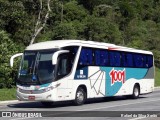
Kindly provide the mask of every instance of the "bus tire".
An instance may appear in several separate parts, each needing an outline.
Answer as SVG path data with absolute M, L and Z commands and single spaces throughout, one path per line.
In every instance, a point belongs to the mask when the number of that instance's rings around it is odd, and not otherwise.
M 84 104 L 84 103 L 86 100 L 86 93 L 83 88 L 79 87 L 78 88 L 76 92 L 74 103 L 76 105 L 80 105 Z
M 53 102 L 49 101 L 51 102 L 43 101 L 42 100 L 41 104 L 46 107 L 51 107 L 53 104 Z
M 132 97 L 133 99 L 137 99 L 139 97 L 140 93 L 140 87 L 137 85 L 135 85 L 133 89 Z

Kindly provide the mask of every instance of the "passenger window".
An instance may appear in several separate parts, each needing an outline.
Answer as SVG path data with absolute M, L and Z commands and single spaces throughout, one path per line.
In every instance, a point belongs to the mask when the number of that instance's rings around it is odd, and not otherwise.
M 135 67 L 143 67 L 143 59 L 142 55 L 138 54 L 134 54 L 134 59 Z
M 64 50 L 69 50 L 69 56 L 71 60 L 71 64 L 73 65 L 77 52 L 79 47 L 75 46 L 71 46 L 62 48 Z
M 121 57 L 120 52 L 117 52 L 113 51 L 115 52 L 110 52 L 110 66 L 118 66 L 116 67 L 121 66 Z
M 101 65 L 108 65 L 109 61 L 108 56 L 108 51 L 101 51 Z
M 82 48 L 80 55 L 79 64 L 80 65 L 92 65 L 93 57 L 92 53 L 92 49 L 86 48 Z
M 127 62 L 126 57 L 126 55 L 123 51 L 121 54 L 121 62 L 122 66 L 121 64 L 122 67 L 127 67 L 127 63 L 126 60 Z
M 95 50 L 95 65 L 98 66 L 103 66 L 108 65 L 108 52 L 104 50 Z
M 143 67 L 146 68 L 147 68 L 147 66 L 146 55 L 142 55 Z
M 126 63 L 127 67 L 133 67 L 133 57 L 132 53 L 127 53 L 126 56 Z
M 147 56 L 147 63 L 149 68 L 153 66 L 153 56 Z

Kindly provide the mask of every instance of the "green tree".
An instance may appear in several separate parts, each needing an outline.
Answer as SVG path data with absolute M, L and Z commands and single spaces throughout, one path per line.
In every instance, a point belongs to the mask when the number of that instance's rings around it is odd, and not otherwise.
M 53 39 L 61 40 L 62 39 L 76 39 L 77 33 L 72 24 L 73 23 L 62 23 L 57 26 L 55 28 L 53 33 L 54 33 Z
M 92 16 L 88 18 L 88 22 L 86 32 L 88 34 L 86 34 L 89 40 L 98 41 L 106 42 L 111 43 L 121 44 L 121 31 L 120 33 L 119 28 L 116 24 L 109 22 L 111 21 L 107 21 L 107 19 L 103 18 L 97 18 Z
M 45 27 L 39 33 L 34 41 L 37 42 L 58 39 L 81 39 L 97 41 L 101 41 L 109 43 L 120 44 L 126 46 L 153 51 L 154 55 L 155 61 L 156 66 L 160 67 L 160 48 L 158 43 L 160 42 L 160 0 L 96 0 L 50 0 L 50 6 L 51 10 L 47 19 Z M 46 13 L 48 9 L 46 0 L 42 0 L 43 6 L 41 9 L 41 3 L 37 0 L 0 0 L 0 41 L 0 50 L 1 48 L 0 57 L 1 66 L 0 71 L 0 87 L 8 87 L 12 85 L 12 79 L 15 79 L 17 66 L 11 70 L 9 67 L 9 60 L 10 56 L 22 50 L 24 46 L 28 46 L 35 30 L 38 16 L 41 10 L 40 18 L 41 16 L 41 26 L 44 21 Z
M 148 40 L 148 30 L 146 26 L 147 26 L 146 23 L 137 19 L 134 19 L 130 21 L 127 27 L 125 33 L 124 31 L 125 39 L 125 44 L 131 47 L 143 49 L 145 48 L 144 43 L 146 40 L 147 38 Z
M 14 86 L 14 82 L 13 79 L 16 78 L 15 70 L 14 72 L 13 70 L 17 68 L 17 64 L 15 67 L 14 65 L 14 69 L 11 69 L 9 63 L 10 58 L 11 56 L 19 51 L 20 51 L 21 48 L 12 42 L 12 40 L 10 39 L 8 34 L 4 31 L 0 31 L 0 50 L 1 48 L 0 55 L 0 67 L 1 65 L 0 70 L 0 88 L 7 87 L 12 87 Z

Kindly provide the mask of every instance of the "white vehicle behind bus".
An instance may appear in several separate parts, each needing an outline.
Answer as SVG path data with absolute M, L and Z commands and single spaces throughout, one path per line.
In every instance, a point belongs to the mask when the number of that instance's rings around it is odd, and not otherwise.
M 112 44 L 103 43 L 99 42 L 88 41 L 74 40 L 56 40 L 54 41 L 50 41 L 33 44 L 29 46 L 25 49 L 24 53 L 20 53 L 15 55 L 11 57 L 10 63 L 13 67 L 13 61 L 15 57 L 22 55 L 22 58 L 18 75 L 18 79 L 16 80 L 17 90 L 17 98 L 22 101 L 39 101 L 45 105 L 49 105 L 56 101 L 64 101 L 73 100 L 76 105 L 80 105 L 84 103 L 88 98 L 94 98 L 114 96 L 130 95 L 133 98 L 138 98 L 140 94 L 144 94 L 153 92 L 154 86 L 154 63 L 153 56 L 152 52 L 119 46 Z

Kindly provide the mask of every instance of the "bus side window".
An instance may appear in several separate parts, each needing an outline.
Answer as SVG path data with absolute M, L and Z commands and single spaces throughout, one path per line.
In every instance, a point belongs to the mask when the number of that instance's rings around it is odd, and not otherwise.
M 113 52 L 110 51 L 109 53 L 110 65 L 110 66 L 114 66 L 114 56 Z
M 95 50 L 95 65 L 98 66 L 104 66 L 108 65 L 108 52 L 104 50 Z
M 92 55 L 92 50 L 88 48 L 82 48 L 79 61 L 79 65 L 92 65 L 93 56 Z
M 100 50 L 95 50 L 95 65 L 98 66 L 99 66 L 101 62 L 100 61 Z
M 143 67 L 145 68 L 149 67 L 147 66 L 146 55 L 142 55 L 143 63 Z
M 121 54 L 121 66 L 123 67 L 127 67 L 127 63 L 126 54 L 127 53 L 123 52 Z
M 115 61 L 115 66 L 120 66 L 121 64 L 121 57 L 120 52 L 115 52 L 115 59 L 116 63 Z
M 118 66 L 116 67 L 121 66 L 121 57 L 120 52 L 117 52 L 113 51 L 115 52 L 110 51 L 110 66 Z
M 142 55 L 138 54 L 134 54 L 134 62 L 136 67 L 143 67 L 143 59 Z
M 149 68 L 153 66 L 153 56 L 148 56 L 150 55 L 147 56 L 147 60 L 148 68 Z
M 77 46 L 71 46 L 62 48 L 64 50 L 69 50 L 69 57 L 71 60 L 71 67 L 73 65 L 77 52 L 79 47 Z
M 68 54 L 61 54 L 60 56 L 59 54 L 58 60 L 58 64 L 57 75 L 57 79 L 59 79 L 69 74 L 71 70 L 71 68 L 70 64 L 71 66 L 70 61 L 72 59 L 70 59 Z
M 82 48 L 79 60 L 79 64 L 81 65 L 85 65 L 87 61 L 86 53 L 84 52 L 87 50 L 83 49 Z
M 69 56 L 71 59 L 71 64 L 73 65 L 74 60 L 76 56 L 78 49 L 78 47 L 73 47 L 75 48 L 69 49 L 70 53 Z
M 126 56 L 126 66 L 129 67 L 133 67 L 133 54 L 131 53 L 127 53 Z
M 108 51 L 107 50 L 105 51 L 101 51 L 101 61 L 102 65 L 108 66 L 109 61 L 108 56 Z
M 93 50 L 89 49 L 85 52 L 87 52 L 87 65 L 92 65 L 93 57 L 92 51 Z

